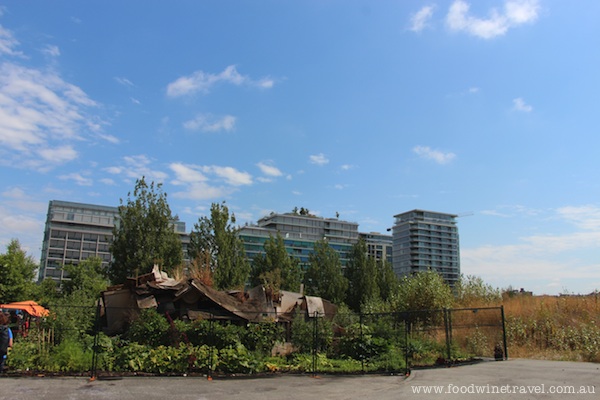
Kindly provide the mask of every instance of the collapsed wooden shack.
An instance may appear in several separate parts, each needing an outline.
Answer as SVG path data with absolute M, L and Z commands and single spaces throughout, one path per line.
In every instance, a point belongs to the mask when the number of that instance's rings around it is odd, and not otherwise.
M 288 328 L 295 315 L 300 312 L 307 317 L 318 317 L 333 318 L 338 307 L 326 300 L 321 298 L 288 291 L 281 291 L 274 293 L 261 285 L 245 291 L 219 291 L 195 279 L 179 281 L 169 277 L 155 266 L 152 273 L 129 279 L 126 284 L 111 287 L 102 293 L 101 304 L 104 327 L 104 332 L 110 335 L 124 332 L 131 321 L 137 317 L 142 309 L 153 308 L 172 319 L 183 319 L 193 321 L 199 319 L 207 319 L 227 321 L 238 324 L 259 323 L 265 321 L 274 321 Z

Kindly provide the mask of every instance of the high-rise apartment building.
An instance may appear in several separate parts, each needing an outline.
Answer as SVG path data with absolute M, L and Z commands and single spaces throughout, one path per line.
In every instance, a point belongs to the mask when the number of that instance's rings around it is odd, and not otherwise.
M 459 237 L 456 222 L 457 215 L 415 209 L 405 213 L 394 215 L 395 223 L 393 227 L 393 250 L 392 255 L 394 272 L 400 276 L 409 275 L 419 271 L 434 270 L 441 274 L 445 281 L 452 286 L 460 279 Z
M 40 260 L 39 281 L 50 278 L 60 281 L 65 278 L 63 265 L 76 264 L 90 257 L 96 256 L 102 259 L 102 264 L 106 267 L 111 260 L 111 255 L 109 249 L 112 238 L 112 232 L 118 213 L 117 207 L 86 204 L 55 200 L 51 200 L 49 204 Z
M 349 253 L 352 247 L 359 240 L 358 223 L 344 221 L 334 218 L 324 218 L 311 215 L 302 215 L 297 213 L 271 214 L 260 219 L 256 225 L 242 226 L 238 234 L 244 243 L 247 256 L 251 260 L 257 255 L 264 252 L 264 245 L 270 236 L 276 237 L 278 233 L 282 236 L 286 248 L 289 254 L 297 258 L 303 268 L 307 268 L 309 261 L 309 256 L 313 251 L 315 242 L 326 238 L 331 248 L 338 252 L 342 265 L 346 264 Z
M 392 264 L 392 256 L 393 244 L 392 235 L 388 235 L 374 232 L 368 233 L 359 233 L 360 237 L 363 238 L 367 246 L 367 252 L 369 256 L 374 258 L 377 260 L 385 260 Z
M 250 261 L 258 254 L 264 253 L 264 243 L 272 236 L 281 235 L 288 253 L 297 258 L 304 269 L 308 268 L 310 255 L 314 250 L 314 243 L 325 238 L 331 247 L 338 253 L 343 267 L 347 264 L 352 247 L 361 237 L 366 241 L 368 254 L 377 259 L 385 259 L 392 263 L 395 273 L 400 276 L 432 268 L 439 272 L 449 284 L 453 285 L 460 278 L 459 242 L 456 221 L 457 215 L 420 210 L 414 210 L 396 215 L 392 236 L 376 233 L 358 233 L 358 223 L 297 213 L 273 213 L 260 219 L 257 223 L 241 227 L 238 233 L 244 244 L 246 253 Z M 60 281 L 66 277 L 62 266 L 69 264 L 76 264 L 92 256 L 101 257 L 103 266 L 107 267 L 112 258 L 110 251 L 113 227 L 118 223 L 118 208 L 114 207 L 53 200 L 49 204 L 40 261 L 39 280 L 50 278 Z M 185 230 L 185 222 L 176 220 L 172 223 L 182 242 L 184 261 L 188 263 L 187 248 L 190 239 Z
M 52 200 L 49 204 L 44 234 L 38 279 L 40 282 L 46 278 L 51 278 L 59 282 L 66 277 L 62 266 L 71 264 L 76 265 L 80 262 L 91 257 L 101 257 L 103 267 L 107 267 L 111 260 L 110 246 L 113 228 L 118 222 L 118 208 L 116 207 Z M 189 238 L 185 231 L 185 221 L 172 221 L 173 227 L 181 239 L 184 252 L 184 259 L 187 258 L 187 246 Z

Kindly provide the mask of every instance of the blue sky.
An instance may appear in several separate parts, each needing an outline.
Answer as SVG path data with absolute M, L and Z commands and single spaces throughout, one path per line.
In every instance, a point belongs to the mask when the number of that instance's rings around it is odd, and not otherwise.
M 189 231 L 214 202 L 226 201 L 240 223 L 253 222 L 271 211 L 284 212 L 303 206 L 315 214 L 358 222 L 360 232 L 384 232 L 393 225 L 393 215 L 416 208 L 459 214 L 462 273 L 479 276 L 494 287 L 522 287 L 538 294 L 587 293 L 600 288 L 600 203 L 598 109 L 600 102 L 600 3 L 596 1 L 507 0 L 393 1 L 76 1 L 0 1 L 0 245 L 4 248 L 11 238 L 18 238 L 28 253 L 39 259 L 47 202 L 54 199 L 117 206 L 141 176 L 163 184 L 173 212 L 186 222 Z

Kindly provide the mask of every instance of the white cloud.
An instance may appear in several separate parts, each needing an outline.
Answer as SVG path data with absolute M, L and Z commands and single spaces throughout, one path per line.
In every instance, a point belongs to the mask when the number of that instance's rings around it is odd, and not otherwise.
M 102 183 L 106 185 L 112 186 L 116 184 L 114 180 L 109 178 L 103 178 L 99 180 Z
M 461 248 L 461 265 L 464 273 L 482 276 L 486 281 L 499 282 L 505 287 L 510 284 L 519 287 L 544 284 L 536 289 L 543 293 L 550 292 L 556 294 L 557 290 L 564 289 L 568 281 L 576 279 L 581 281 L 578 291 L 584 294 L 598 288 L 592 283 L 600 281 L 600 261 L 587 261 L 581 257 L 582 251 L 595 250 L 600 240 L 600 207 L 593 205 L 583 205 L 581 206 L 566 206 L 551 210 L 545 210 L 544 218 L 540 218 L 543 211 L 522 206 L 502 206 L 508 213 L 490 212 L 482 212 L 482 214 L 504 217 L 518 217 L 535 216 L 538 223 L 545 220 L 552 222 L 561 221 L 569 223 L 576 227 L 574 231 L 561 234 L 552 233 L 552 228 L 544 229 L 545 234 L 537 234 L 519 238 L 515 244 L 496 245 L 488 244 L 472 248 Z
M 246 76 L 239 73 L 234 65 L 230 65 L 225 70 L 218 74 L 207 73 L 201 70 L 195 72 L 188 76 L 182 76 L 167 86 L 167 95 L 170 97 L 178 97 L 193 94 L 198 92 L 207 93 L 211 87 L 220 82 L 226 82 L 237 86 L 244 85 L 268 89 L 273 87 L 274 81 L 269 78 L 262 78 L 258 80 L 254 80 Z
M 188 183 L 192 183 L 205 182 L 208 178 L 200 171 L 200 167 L 178 163 L 173 163 L 168 166 L 175 173 L 176 179 L 172 182 L 177 185 Z
M 120 143 L 120 139 L 114 136 L 109 134 L 99 133 L 97 136 L 102 139 L 113 144 L 116 144 Z
M 235 191 L 235 189 L 228 187 L 222 187 L 211 186 L 204 182 L 200 182 L 188 185 L 185 191 L 176 192 L 172 195 L 176 198 L 194 200 L 202 200 L 219 199 L 225 197 L 229 195 Z
M 268 161 L 264 162 L 259 162 L 257 165 L 263 174 L 269 176 L 274 177 L 278 177 L 283 175 L 283 173 L 276 167 L 272 165 L 272 162 Z
M 172 163 L 169 167 L 175 174 L 175 179 L 171 182 L 177 186 L 185 186 L 187 190 L 174 193 L 174 197 L 197 200 L 203 200 L 221 198 L 234 192 L 238 186 L 252 184 L 252 178 L 249 174 L 239 171 L 232 167 L 210 166 L 202 166 L 178 163 Z M 208 182 L 215 179 L 219 180 L 223 180 L 226 185 L 212 185 Z
M 59 179 L 64 180 L 70 180 L 75 181 L 76 184 L 82 186 L 90 186 L 93 184 L 93 180 L 89 178 L 85 177 L 79 173 L 69 173 L 71 174 L 67 174 L 59 176 Z
M 534 108 L 530 105 L 526 104 L 524 100 L 521 98 L 516 98 L 514 99 L 513 100 L 513 109 L 517 111 L 526 112 L 531 112 Z
M 427 146 L 415 146 L 412 150 L 413 152 L 422 158 L 434 161 L 439 164 L 447 164 L 451 162 L 456 156 L 454 153 L 450 152 L 445 153 L 438 150 L 434 150 Z
M 414 32 L 421 32 L 424 28 L 428 26 L 428 23 L 432 16 L 433 16 L 434 6 L 424 6 L 416 13 L 411 16 L 410 23 L 410 30 Z
M 499 206 L 495 209 L 491 209 L 479 211 L 478 214 L 494 216 L 505 218 L 519 218 L 531 216 L 537 216 L 541 214 L 544 210 L 529 207 L 522 205 L 503 205 Z
M 263 183 L 269 183 L 273 182 L 273 179 L 271 178 L 269 178 L 262 176 L 256 178 L 257 181 Z
M 202 166 L 202 171 L 206 173 L 210 173 L 214 174 L 223 179 L 229 184 L 235 186 L 248 185 L 252 184 L 252 176 L 246 172 L 240 171 L 232 167 L 212 166 Z
M 203 115 L 198 115 L 195 119 L 188 121 L 184 122 L 183 126 L 186 130 L 209 132 L 228 131 L 232 131 L 235 127 L 236 117 L 229 115 L 224 116 L 220 118 L 214 118 L 210 115 L 206 114 L 201 114 Z
M 22 189 L 18 187 L 14 187 L 8 189 L 3 192 L 2 191 L 2 196 L 6 197 L 11 199 L 18 200 L 26 198 L 25 191 Z
M 523 0 L 519 1 L 507 1 L 505 4 L 505 14 L 510 22 L 515 25 L 520 24 L 531 22 L 535 21 L 537 19 L 540 7 L 538 0 Z
M 23 56 L 22 52 L 14 50 L 18 47 L 19 43 L 10 30 L 6 29 L 0 25 L 0 54 L 5 54 L 13 56 Z
M 317 154 L 309 156 L 309 161 L 311 164 L 315 164 L 321 166 L 325 165 L 329 163 L 329 159 L 322 153 Z
M 21 187 L 12 187 L 5 190 L 1 193 L 2 198 L 0 202 L 0 248 L 4 249 L 12 239 L 16 238 L 20 241 L 22 249 L 37 260 L 39 259 L 40 249 L 44 227 L 44 223 L 48 205 L 48 202 L 35 201 L 36 196 L 29 194 Z
M 60 56 L 60 49 L 57 47 L 59 46 L 51 45 L 47 45 L 43 50 L 42 48 L 42 53 L 52 57 L 56 57 Z
M 122 77 L 116 77 L 114 78 L 116 82 L 124 86 L 131 87 L 135 85 L 128 79 L 123 77 Z
M 131 179 L 138 179 L 145 177 L 152 181 L 163 182 L 169 177 L 165 172 L 150 168 L 150 166 L 154 161 L 144 155 L 136 155 L 134 156 L 127 156 L 123 157 L 123 165 L 117 166 L 112 166 L 104 168 L 104 171 L 114 175 L 122 175 L 126 178 Z
M 60 164 L 77 159 L 78 155 L 77 151 L 70 145 L 66 145 L 58 147 L 41 149 L 37 152 L 43 159 L 51 163 Z
M 259 88 L 269 89 L 273 87 L 275 83 L 275 82 L 273 79 L 269 78 L 262 78 L 256 82 L 256 86 L 261 87 Z
M 18 237 L 22 245 L 22 248 L 27 251 L 29 255 L 33 255 L 37 259 L 39 256 L 39 248 L 42 241 L 41 237 L 44 229 L 44 223 L 41 215 L 36 215 L 30 212 L 21 210 L 17 207 L 4 204 L 0 206 L 0 243 L 5 247 L 13 238 Z
M 557 214 L 564 220 L 575 225 L 580 228 L 588 230 L 596 230 L 600 231 L 600 207 L 593 205 L 586 205 L 582 206 L 566 206 L 557 209 Z
M 117 175 L 122 173 L 123 172 L 123 168 L 115 166 L 110 167 L 104 168 L 105 171 L 111 174 Z
M 446 19 L 446 23 L 449 28 L 454 31 L 463 31 L 475 36 L 485 39 L 489 39 L 503 35 L 511 28 L 526 23 L 532 22 L 537 19 L 540 7 L 538 0 L 506 0 L 504 4 L 504 9 L 502 13 L 495 9 L 492 9 L 488 18 L 477 18 L 469 14 L 469 4 L 462 0 L 455 0 L 450 7 Z
M 463 273 L 481 276 L 488 282 L 503 287 L 514 284 L 518 287 L 526 287 L 530 285 L 538 285 L 545 280 L 556 283 L 570 279 L 579 279 L 583 281 L 600 280 L 600 262 L 592 265 L 580 260 L 577 254 L 581 249 L 594 248 L 600 239 L 600 232 L 581 232 L 563 235 L 556 235 L 534 236 L 523 238 L 515 244 L 507 245 L 486 245 L 473 248 L 461 248 L 461 268 Z M 556 288 L 537 288 L 541 293 L 556 292 Z M 585 292 L 592 291 L 593 287 L 581 289 Z
M 350 170 L 355 168 L 355 166 L 350 164 L 344 164 L 341 166 L 341 170 L 346 171 Z
M 45 170 L 62 163 L 75 159 L 78 153 L 74 146 L 75 142 L 84 140 L 88 132 L 97 132 L 101 129 L 97 118 L 86 114 L 86 108 L 98 105 L 79 88 L 62 80 L 59 76 L 51 72 L 27 68 L 13 63 L 2 63 L 0 67 L 0 156 L 3 164 Z

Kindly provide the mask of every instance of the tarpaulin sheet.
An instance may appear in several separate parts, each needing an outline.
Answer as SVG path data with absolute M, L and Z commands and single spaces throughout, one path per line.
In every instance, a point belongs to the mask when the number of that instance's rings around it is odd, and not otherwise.
M 0 304 L 0 309 L 11 309 L 24 311 L 32 316 L 39 317 L 44 317 L 49 314 L 49 310 L 39 305 L 34 301 L 24 301 L 20 302 L 16 302 L 5 304 Z

